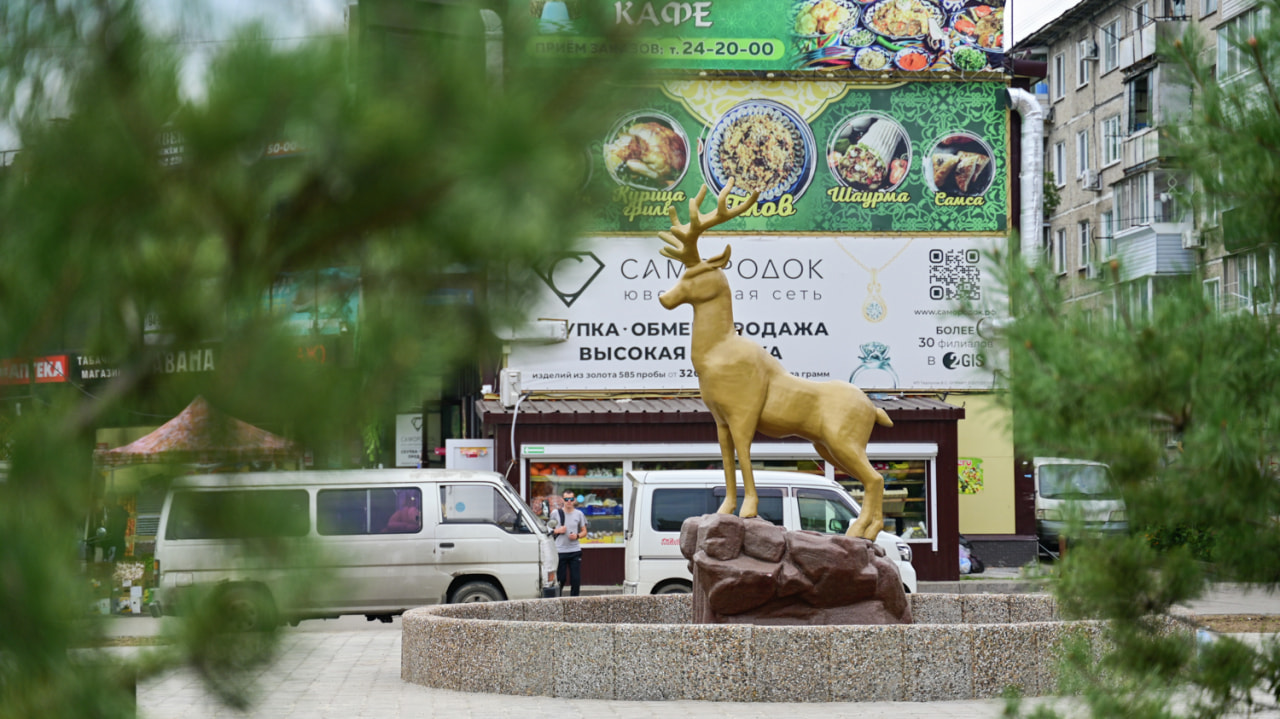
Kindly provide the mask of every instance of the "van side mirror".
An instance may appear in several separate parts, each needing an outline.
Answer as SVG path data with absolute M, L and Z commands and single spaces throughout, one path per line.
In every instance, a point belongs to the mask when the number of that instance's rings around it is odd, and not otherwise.
M 836 518 L 828 521 L 828 531 L 831 533 L 842 533 L 846 532 L 848 525 L 848 521 Z

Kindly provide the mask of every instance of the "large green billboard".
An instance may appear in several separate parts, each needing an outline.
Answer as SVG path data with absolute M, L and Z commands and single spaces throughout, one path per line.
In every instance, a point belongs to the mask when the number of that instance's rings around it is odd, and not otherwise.
M 701 0 L 689 2 L 665 2 L 654 0 L 513 0 L 512 21 L 528 25 L 535 34 L 526 52 L 532 59 L 576 61 L 617 55 L 642 56 L 659 69 L 732 70 L 849 70 L 869 73 L 914 75 L 923 71 L 974 74 L 999 72 L 1003 62 L 1004 0 Z M 596 11 L 606 25 L 612 25 L 625 39 L 609 41 L 586 32 L 585 13 Z
M 590 145 L 591 170 L 588 182 L 605 184 L 611 200 L 597 207 L 592 230 L 610 232 L 652 232 L 670 227 L 669 208 L 676 206 L 684 216 L 686 203 L 704 184 L 717 193 L 733 178 L 736 184 L 731 204 L 746 200 L 742 187 L 759 191 L 757 206 L 722 227 L 728 231 L 820 232 L 998 233 L 1008 229 L 1007 112 L 1003 84 L 984 82 L 918 82 L 874 85 L 822 80 L 713 80 L 673 80 L 628 90 L 634 109 L 620 115 L 609 131 Z

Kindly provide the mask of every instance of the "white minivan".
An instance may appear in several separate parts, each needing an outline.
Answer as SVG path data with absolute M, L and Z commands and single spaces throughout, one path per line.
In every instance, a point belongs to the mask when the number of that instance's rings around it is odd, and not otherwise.
M 241 629 L 270 626 L 277 622 L 355 614 L 386 621 L 412 607 L 435 603 L 534 598 L 541 597 L 550 540 L 547 529 L 501 476 L 492 472 L 430 469 L 302 471 L 199 475 L 176 478 L 163 503 L 155 550 L 159 587 L 152 615 L 179 613 L 183 595 L 201 587 L 228 609 Z M 306 565 L 281 566 L 268 551 L 283 548 L 309 558 Z M 294 592 L 288 580 L 305 571 L 318 578 L 307 592 Z
M 1071 521 L 1079 520 L 1083 534 L 1095 536 L 1125 534 L 1128 530 L 1126 507 L 1119 493 L 1111 480 L 1108 466 L 1098 462 L 1079 459 L 1048 457 L 1035 457 L 1033 461 L 1035 494 L 1035 511 L 1037 535 L 1041 553 L 1053 555 L 1058 551 L 1060 538 L 1069 530 Z
M 624 593 L 633 594 L 688 593 L 693 587 L 687 559 L 680 552 L 680 530 L 685 518 L 716 512 L 725 497 L 724 474 L 722 470 L 631 471 L 627 476 L 631 484 L 627 514 Z M 837 482 L 824 476 L 795 472 L 755 470 L 753 474 L 759 499 L 758 516 L 789 530 L 809 530 L 841 535 L 860 512 L 858 504 Z M 910 546 L 895 535 L 881 530 L 876 541 L 898 568 L 906 593 L 916 593 L 917 583 Z M 740 508 L 742 494 L 741 473 L 738 486 Z

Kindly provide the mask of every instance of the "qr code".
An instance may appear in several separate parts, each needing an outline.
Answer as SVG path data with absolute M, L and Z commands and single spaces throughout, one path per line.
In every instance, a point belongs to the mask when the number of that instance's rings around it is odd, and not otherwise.
M 975 249 L 948 250 L 932 249 L 929 252 L 929 292 L 931 300 L 965 300 L 976 301 L 981 299 L 981 278 L 980 273 L 981 253 Z

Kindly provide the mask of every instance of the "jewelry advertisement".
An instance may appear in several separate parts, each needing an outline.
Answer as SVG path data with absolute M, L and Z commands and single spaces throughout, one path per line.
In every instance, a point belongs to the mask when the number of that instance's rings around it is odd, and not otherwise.
M 988 327 L 1006 311 L 992 283 L 985 253 L 1003 240 L 995 237 L 820 237 L 721 235 L 707 238 L 703 254 L 710 255 L 731 247 L 730 264 L 725 268 L 738 333 L 759 342 L 794 375 L 816 380 L 846 380 L 870 391 L 991 390 L 1003 360 Z M 698 383 L 689 354 L 694 313 L 685 305 L 669 312 L 658 303 L 658 295 L 674 286 L 684 267 L 659 255 L 660 239 L 603 236 L 585 241 L 578 252 L 551 260 L 537 270 L 544 283 L 529 316 L 541 319 L 514 335 L 529 339 L 510 342 L 509 366 L 521 368 L 523 388 L 530 391 L 697 389 Z M 959 313 L 963 301 L 980 313 L 970 317 Z M 555 339 L 538 325 L 558 325 Z

